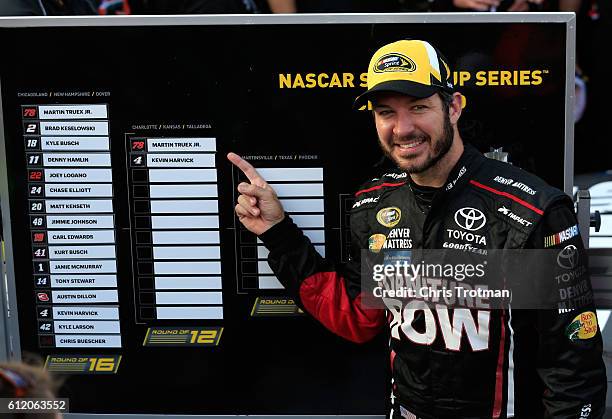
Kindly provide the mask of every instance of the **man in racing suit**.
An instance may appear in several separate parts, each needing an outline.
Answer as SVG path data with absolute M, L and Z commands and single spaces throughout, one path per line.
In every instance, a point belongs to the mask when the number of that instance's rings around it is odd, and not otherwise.
M 336 334 L 356 342 L 365 342 L 389 326 L 393 388 L 391 417 L 403 418 L 602 418 L 605 408 L 606 376 L 602 356 L 602 341 L 593 304 L 585 257 L 571 198 L 537 177 L 506 163 L 489 159 L 462 141 L 456 126 L 462 108 L 461 96 L 453 90 L 449 67 L 435 48 L 425 41 L 403 40 L 384 46 L 373 55 L 368 71 L 368 90 L 356 100 L 357 106 L 371 101 L 381 149 L 398 165 L 358 189 L 351 212 L 352 260 L 343 266 L 321 257 L 304 234 L 284 212 L 276 194 L 250 164 L 231 152 L 227 158 L 244 172 L 250 182 L 240 184 L 236 212 L 242 224 L 260 238 L 270 251 L 268 261 L 275 274 L 303 309 Z M 464 252 L 486 254 L 496 249 L 545 249 L 555 254 L 559 265 L 550 270 L 552 276 L 525 278 L 520 282 L 528 287 L 559 290 L 558 306 L 538 309 L 488 309 L 477 306 L 466 309 L 432 306 L 415 308 L 397 306 L 398 300 L 383 299 L 387 310 L 364 305 L 365 292 L 360 279 L 361 251 L 372 252 L 390 249 L 457 249 Z

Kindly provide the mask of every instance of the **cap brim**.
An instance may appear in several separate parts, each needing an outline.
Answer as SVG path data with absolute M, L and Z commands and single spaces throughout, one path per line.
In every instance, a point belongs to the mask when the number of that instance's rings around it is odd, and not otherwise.
M 429 86 L 406 80 L 393 80 L 380 83 L 365 92 L 356 98 L 353 105 L 353 109 L 358 109 L 364 105 L 367 105 L 367 101 L 377 94 L 384 92 L 398 93 L 419 98 L 423 98 L 431 96 L 436 93 L 443 90 L 443 89 L 437 86 Z

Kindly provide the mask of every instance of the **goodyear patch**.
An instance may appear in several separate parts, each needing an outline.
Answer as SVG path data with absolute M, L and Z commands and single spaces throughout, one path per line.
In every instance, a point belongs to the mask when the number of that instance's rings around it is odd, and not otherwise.
M 368 242 L 368 246 L 370 251 L 377 253 L 382 249 L 386 240 L 386 236 L 383 234 L 374 234 L 369 237 Z
M 396 226 L 399 222 L 401 218 L 401 210 L 397 207 L 388 207 L 382 209 L 378 211 L 376 218 L 379 223 L 384 226 L 390 228 Z
M 566 335 L 571 341 L 584 340 L 589 339 L 595 336 L 598 329 L 597 318 L 594 312 L 589 311 L 581 313 L 573 319 L 566 329 Z
M 64 374 L 116 374 L 118 370 L 122 357 L 121 355 L 111 355 L 106 354 L 102 355 L 47 355 L 44 366 L 49 372 Z
M 403 54 L 395 53 L 384 54 L 375 64 L 374 62 L 373 70 L 375 73 L 396 72 L 414 72 L 416 69 L 416 65 L 413 60 Z
M 294 300 L 289 298 L 269 297 L 257 297 L 254 303 L 251 313 L 251 317 L 274 317 L 297 316 L 304 315 L 304 312 L 296 305 Z
M 162 346 L 166 347 L 175 346 L 186 346 L 209 347 L 218 346 L 223 332 L 223 327 L 152 327 L 148 329 L 144 339 L 143 346 Z

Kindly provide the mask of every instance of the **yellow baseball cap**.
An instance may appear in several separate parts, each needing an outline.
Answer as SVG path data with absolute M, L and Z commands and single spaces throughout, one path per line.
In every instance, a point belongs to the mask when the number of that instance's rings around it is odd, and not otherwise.
M 421 98 L 428 97 L 439 91 L 454 92 L 454 87 L 452 81 L 452 74 L 448 65 L 436 48 L 426 41 L 418 40 L 401 40 L 386 45 L 377 50 L 372 57 L 368 69 L 367 84 L 368 90 L 355 99 L 354 106 L 356 108 L 366 105 L 368 100 L 377 92 L 394 92 Z

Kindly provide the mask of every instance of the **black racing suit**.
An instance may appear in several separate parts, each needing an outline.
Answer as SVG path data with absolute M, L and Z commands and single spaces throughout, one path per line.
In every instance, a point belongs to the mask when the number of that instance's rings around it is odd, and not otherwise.
M 464 153 L 449 175 L 447 183 L 434 195 L 430 210 L 419 205 L 405 173 L 395 169 L 366 184 L 357 192 L 351 214 L 352 260 L 341 266 L 321 257 L 289 216 L 259 237 L 270 251 L 268 261 L 278 278 L 303 309 L 336 334 L 355 342 L 366 342 L 386 327 L 390 328 L 391 367 L 393 376 L 392 417 L 417 418 L 602 418 L 605 409 L 606 375 L 602 357 L 602 340 L 592 304 L 590 282 L 585 266 L 571 266 L 563 277 L 521 278 L 521 283 L 538 289 L 549 282 L 562 289 L 558 309 L 514 309 L 510 306 L 493 310 L 464 309 L 460 317 L 456 308 L 415 310 L 395 307 L 384 300 L 387 309 L 369 308 L 362 303 L 365 294 L 360 281 L 361 251 L 388 249 L 438 249 L 451 248 L 484 253 L 497 249 L 548 249 L 562 256 L 570 249 L 577 249 L 584 264 L 585 251 L 579 232 L 571 198 L 535 176 L 511 165 L 486 158 L 467 144 Z

